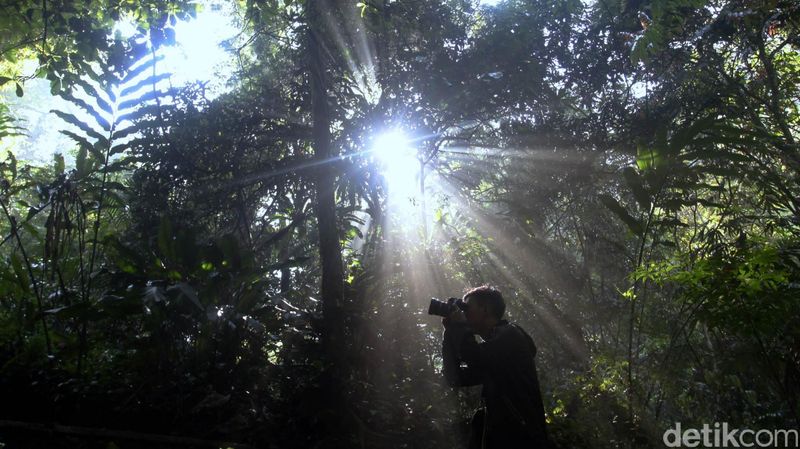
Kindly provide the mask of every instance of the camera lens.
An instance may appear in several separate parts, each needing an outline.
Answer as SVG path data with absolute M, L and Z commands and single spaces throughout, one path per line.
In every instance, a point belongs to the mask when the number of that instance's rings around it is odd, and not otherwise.
M 445 317 L 449 316 L 453 309 L 452 305 L 446 302 L 440 301 L 434 298 L 430 302 L 428 313 L 430 315 L 434 315 L 438 316 Z

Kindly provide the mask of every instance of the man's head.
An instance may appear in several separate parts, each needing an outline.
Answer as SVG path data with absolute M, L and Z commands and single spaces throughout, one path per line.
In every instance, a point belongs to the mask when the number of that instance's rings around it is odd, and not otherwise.
M 465 313 L 465 317 L 468 324 L 477 332 L 482 333 L 492 328 L 496 323 L 502 319 L 505 309 L 505 303 L 500 291 L 495 288 L 488 285 L 472 288 L 464 294 L 463 299 L 467 306 Z

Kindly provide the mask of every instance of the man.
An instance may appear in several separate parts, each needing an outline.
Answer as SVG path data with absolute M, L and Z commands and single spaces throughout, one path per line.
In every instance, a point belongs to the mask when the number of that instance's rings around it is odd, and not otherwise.
M 462 387 L 482 384 L 483 409 L 473 419 L 470 449 L 549 449 L 550 445 L 545 426 L 544 412 L 535 364 L 536 348 L 532 339 L 523 329 L 502 319 L 505 309 L 503 297 L 497 289 L 489 286 L 481 286 L 468 291 L 462 299 L 466 305 L 465 312 L 456 307 L 450 316 L 442 320 L 445 327 L 443 342 L 443 374 L 451 387 Z M 477 343 L 474 334 L 480 335 L 483 342 Z

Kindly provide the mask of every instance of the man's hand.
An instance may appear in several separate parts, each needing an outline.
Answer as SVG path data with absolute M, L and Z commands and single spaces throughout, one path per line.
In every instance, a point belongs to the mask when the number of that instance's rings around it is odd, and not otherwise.
M 458 308 L 454 308 L 454 310 L 449 316 L 442 319 L 442 325 L 447 326 L 452 323 L 465 323 L 466 319 L 463 311 Z

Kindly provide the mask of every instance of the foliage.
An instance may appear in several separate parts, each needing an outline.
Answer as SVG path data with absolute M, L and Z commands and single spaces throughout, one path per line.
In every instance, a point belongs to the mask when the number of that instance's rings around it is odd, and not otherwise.
M 531 331 L 539 349 L 537 361 L 553 440 L 562 447 L 652 447 L 674 422 L 774 428 L 798 425 L 800 238 L 798 167 L 798 6 L 793 2 L 681 0 L 587 3 L 570 0 L 504 1 L 495 6 L 451 0 L 438 2 L 323 2 L 321 28 L 307 2 L 240 2 L 246 39 L 232 91 L 209 101 L 201 84 L 166 90 L 155 48 L 173 41 L 172 26 L 195 8 L 179 3 L 120 3 L 80 16 L 72 3 L 12 3 L 1 22 L 4 70 L 35 54 L 55 93 L 83 112 L 55 111 L 74 145 L 74 166 L 57 150 L 51 165 L 36 166 L 8 154 L 0 164 L 0 389 L 6 398 L 0 417 L 242 442 L 261 447 L 438 447 L 460 443 L 479 392 L 448 390 L 440 378 L 438 323 L 424 315 L 425 298 L 453 296 L 468 284 L 501 284 L 510 318 Z M 418 140 L 424 195 L 400 210 L 391 185 L 368 154 L 374 134 L 401 125 Z M 342 248 L 344 294 L 334 323 L 319 288 L 325 269 L 319 236 L 331 226 Z M 333 224 L 320 219 L 319 97 L 329 100 L 330 170 L 335 188 Z M 131 13 L 149 40 L 108 38 L 114 20 Z M 0 109 L 0 139 L 25 130 L 6 107 Z M 24 95 L 24 76 L 8 72 L 0 82 Z M 338 330 L 336 353 L 323 343 L 331 328 Z M 25 432 L 7 432 L 8 442 L 28 442 Z M 326 68 L 322 92 L 314 88 L 319 66 Z M 108 445 L 136 445 L 118 438 Z

